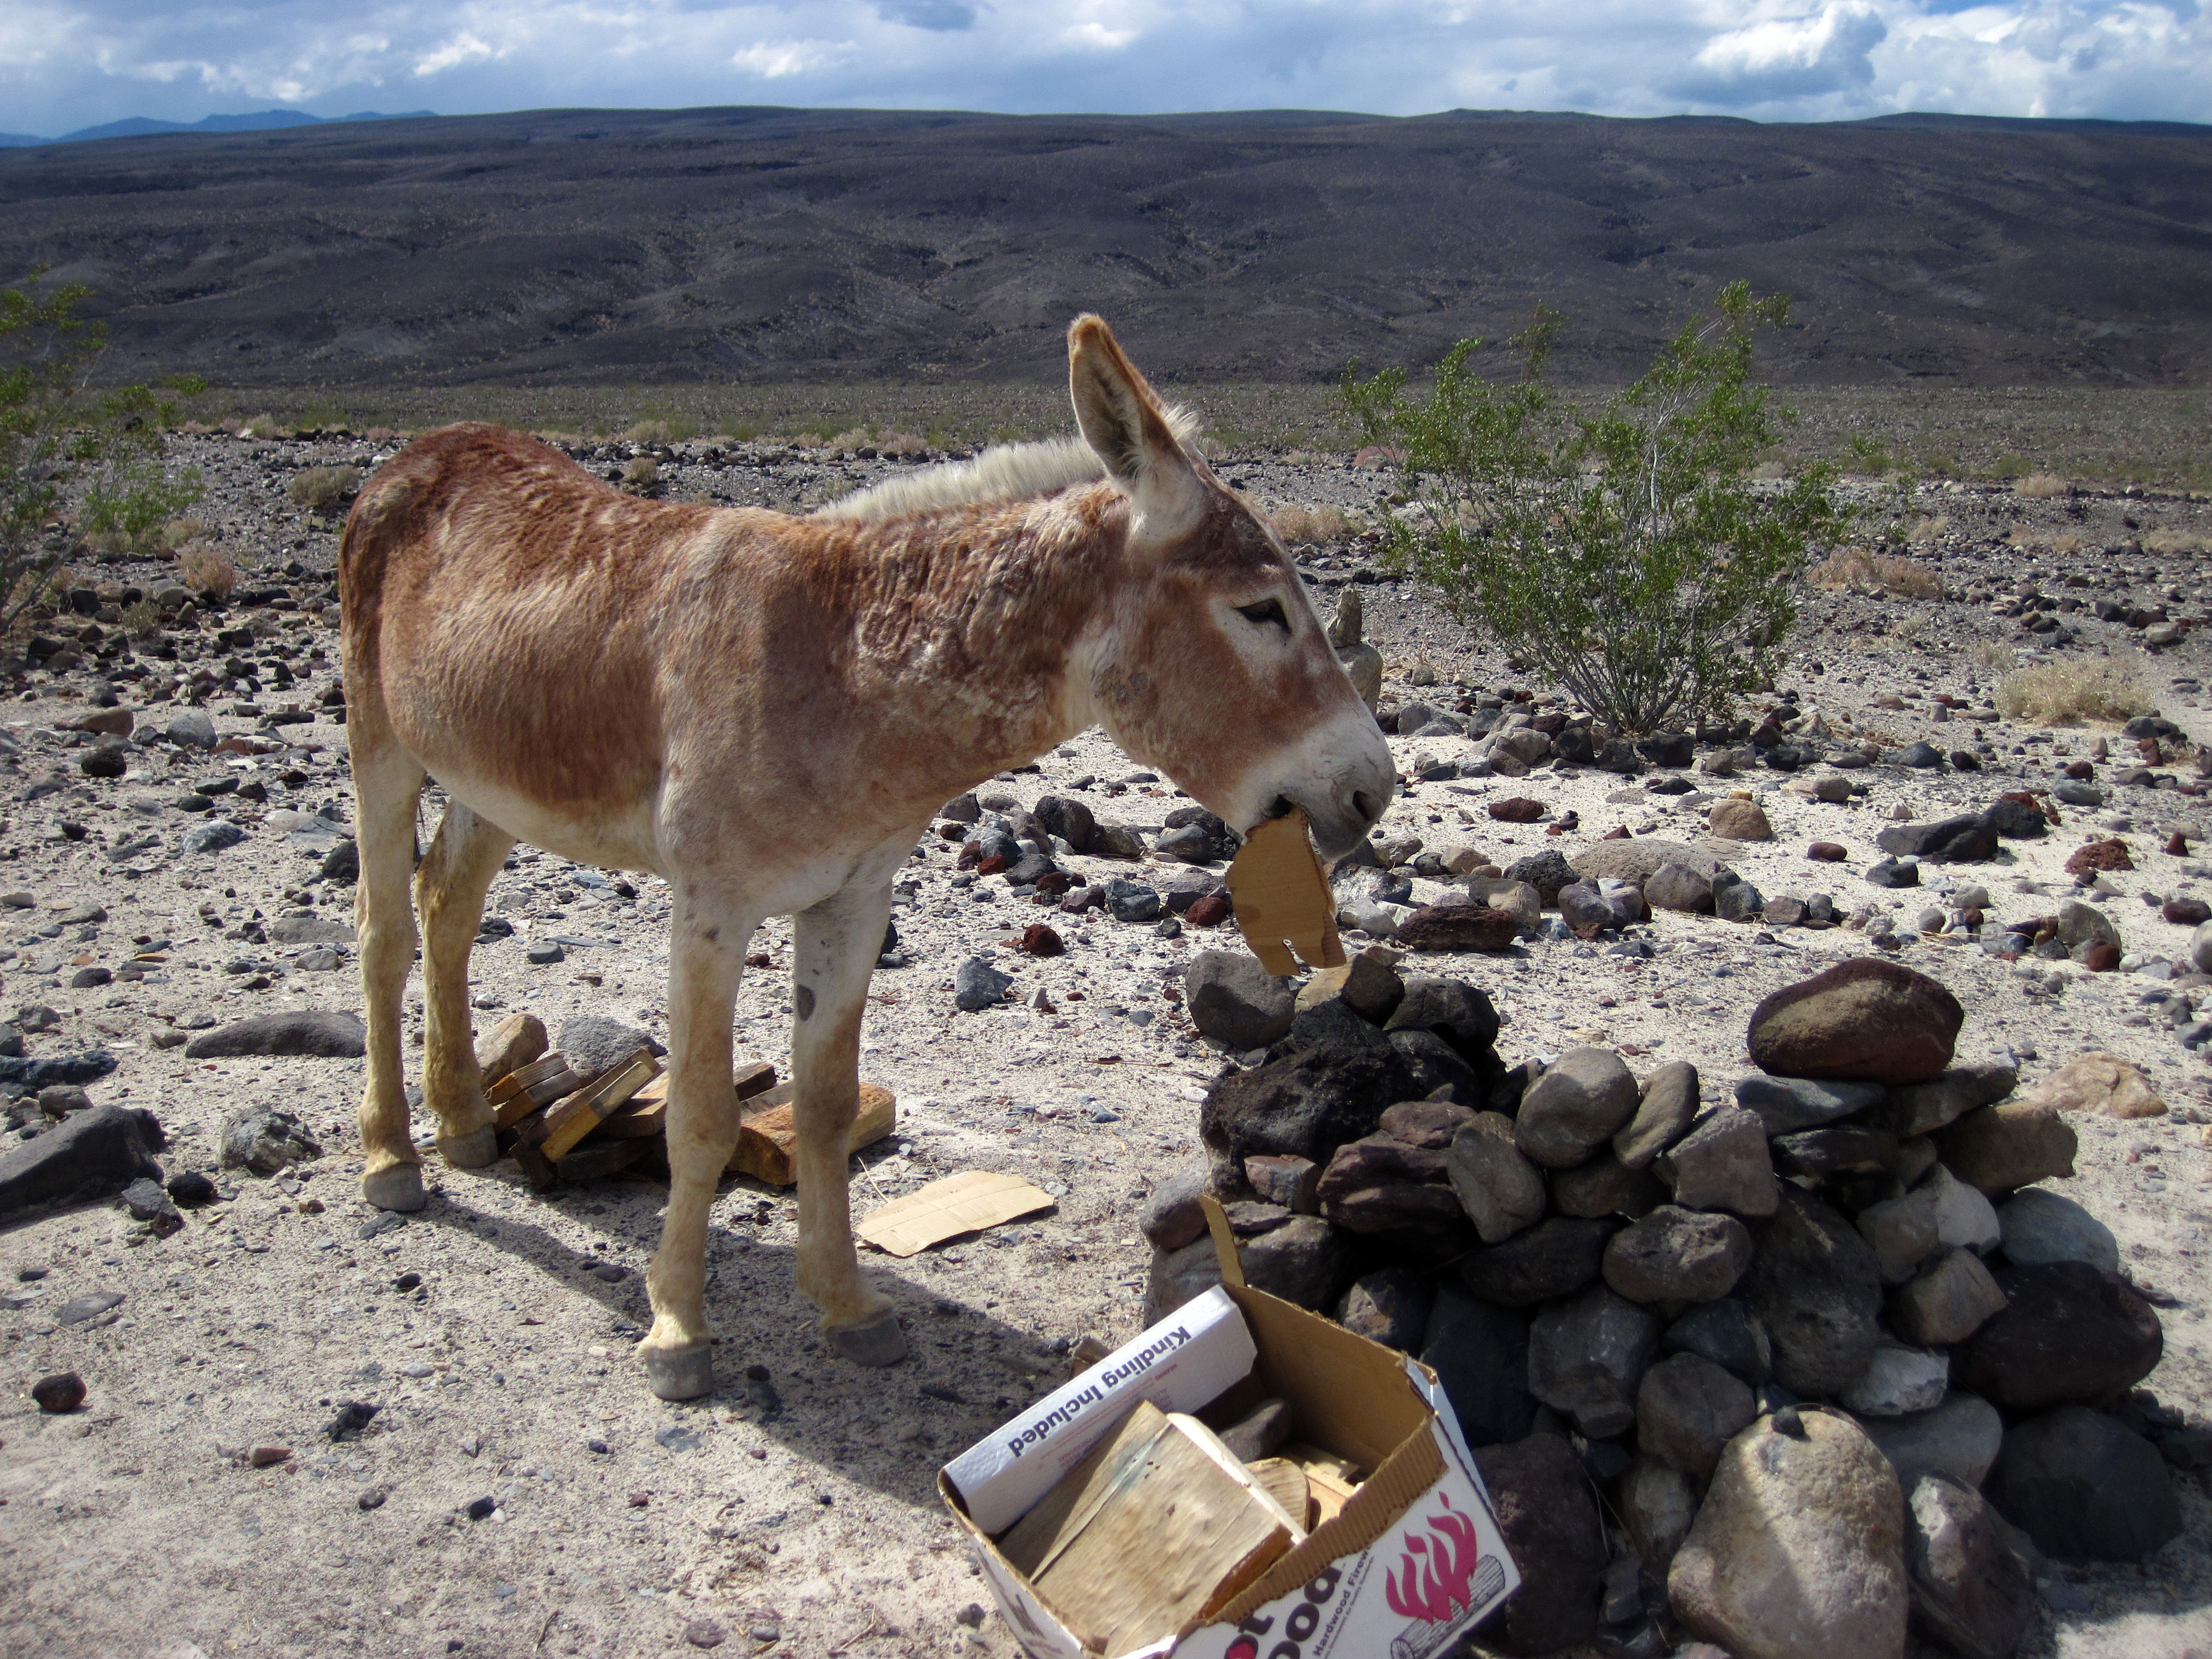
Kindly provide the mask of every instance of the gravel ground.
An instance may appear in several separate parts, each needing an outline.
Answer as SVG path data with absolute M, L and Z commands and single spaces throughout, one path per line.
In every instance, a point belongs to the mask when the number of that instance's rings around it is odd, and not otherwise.
M 349 922 L 350 890 L 316 878 L 331 837 L 303 820 L 349 818 L 343 726 L 321 719 L 337 652 L 325 598 L 336 538 L 283 499 L 294 471 L 390 453 L 354 440 L 265 443 L 204 438 L 186 446 L 211 487 L 200 514 L 258 599 L 97 666 L 141 724 L 126 776 L 92 781 L 76 767 L 95 665 L 15 673 L 3 720 L 9 787 L 0 884 L 30 907 L 0 913 L 6 1008 L 52 1007 L 33 1055 L 104 1048 L 120 1063 L 91 1095 L 154 1109 L 173 1138 L 165 1168 L 210 1170 L 224 1196 L 163 1241 L 105 1206 L 41 1216 L 0 1235 L 0 1583 L 13 1650 L 66 1655 L 635 1655 L 700 1643 L 776 1656 L 1012 1653 L 933 1493 L 934 1468 L 1062 1374 L 1072 1341 L 1133 1334 L 1147 1256 L 1133 1223 L 1149 1185 L 1195 1146 L 1196 1102 L 1224 1059 L 1194 1035 L 1173 994 L 1182 964 L 1219 939 L 1038 910 L 989 879 L 957 887 L 951 843 L 928 842 L 910 865 L 896 919 L 913 965 L 877 975 L 862 1072 L 900 1097 L 900 1129 L 855 1163 L 856 1210 L 963 1168 L 1016 1172 L 1056 1196 L 1053 1212 L 902 1261 L 868 1258 L 915 1338 L 913 1359 L 879 1375 L 830 1360 L 791 1279 L 795 1214 L 789 1194 L 733 1178 L 715 1208 L 708 1305 L 721 1335 L 716 1397 L 682 1407 L 653 1401 L 626 1351 L 647 1317 L 642 1280 L 664 1189 L 644 1175 L 533 1195 L 512 1165 L 435 1174 L 428 1211 L 366 1237 L 351 1118 L 362 1067 L 341 1060 L 185 1061 L 175 1033 L 275 1007 L 356 1007 L 349 949 L 266 937 L 288 915 Z M 1981 775 L 1869 767 L 1848 805 L 1803 799 L 1769 771 L 1664 796 L 1595 770 L 1409 786 L 1385 830 L 1510 860 L 1623 829 L 1695 842 L 1715 793 L 1753 793 L 1778 839 L 1723 849 L 1765 895 L 1831 893 L 1839 911 L 1895 915 L 1904 959 L 1948 984 L 1969 1010 L 1961 1059 L 2014 1055 L 2028 1081 L 2083 1049 L 2108 1048 L 2141 1065 L 2174 1110 L 2160 1120 L 2085 1123 L 2075 1195 L 2115 1229 L 2135 1279 L 2169 1300 L 2160 1399 L 2212 1419 L 2201 1256 L 2212 1221 L 2208 1066 L 2180 1047 L 2142 976 L 2004 961 L 1912 926 L 1930 896 L 1863 882 L 1888 818 L 1970 809 L 2084 755 L 2097 732 L 2030 729 L 1984 716 L 1999 647 L 2028 650 L 2014 586 L 2203 617 L 2208 506 L 2179 498 L 2057 498 L 1940 490 L 1905 501 L 1899 524 L 1954 599 L 1815 596 L 1791 689 L 1839 730 L 1984 750 Z M 1644 960 L 1569 941 L 1451 963 L 1497 998 L 1507 1060 L 1589 1041 L 1736 1076 L 1748 1010 L 1765 994 L 1869 946 L 1867 930 L 1775 931 L 1662 914 Z M 665 1037 L 665 888 L 522 851 L 490 898 L 514 934 L 475 953 L 475 999 L 486 1015 L 611 1013 Z M 2009 920 L 2056 909 L 2065 856 L 2087 836 L 2123 836 L 2136 861 L 2100 900 L 2133 951 L 2185 960 L 2188 934 L 2142 901 L 2212 893 L 2212 866 L 2161 848 L 2212 830 L 2201 796 L 2115 785 L 2109 801 L 1990 865 L 1948 868 Z M 2036 1655 L 2167 1655 L 2212 1642 L 2212 1505 L 2186 1480 L 2187 1533 L 2144 1567 L 2061 1572 Z M 1303 552 L 1320 599 L 1356 580 L 1393 677 L 1386 696 L 1469 697 L 1514 684 L 1505 665 L 1358 544 Z M 1104 817 L 1155 830 L 1178 798 L 1089 732 L 1023 772 L 978 784 L 984 796 L 1078 793 Z M 757 447 L 712 461 L 670 455 L 666 490 L 779 505 L 810 502 L 886 468 Z M 1267 503 L 1370 509 L 1390 481 L 1330 459 L 1227 457 L 1221 471 Z M 299 1113 L 325 1154 L 276 1182 L 217 1168 L 220 1124 L 256 1103 Z M 190 673 L 237 655 L 260 665 L 246 713 L 229 684 L 203 693 L 217 729 L 267 753 L 179 752 L 157 735 L 191 696 Z M 2144 666 L 2161 713 L 2203 738 L 2205 647 L 2195 633 Z M 739 1054 L 784 1061 L 785 979 L 750 975 L 739 1000 Z M 217 771 L 249 787 L 210 798 L 246 839 L 215 854 L 183 854 L 187 787 Z M 985 1014 L 953 1009 L 952 972 L 978 953 L 1014 975 L 1019 1000 Z M 2066 611 L 2067 655 L 2131 654 L 2138 632 Z M 72 1368 L 90 1385 L 83 1412 L 46 1417 L 24 1392 L 37 1376 Z M 1532 795 L 1578 828 L 1494 823 L 1484 808 L 1502 795 Z M 1065 935 L 1066 955 L 1037 960 L 1008 942 L 1040 918 Z M 1405 768 L 1465 752 L 1464 738 L 1393 738 Z M 155 591 L 169 568 L 124 562 L 82 574 Z M 88 1322 L 57 1324 L 63 1303 L 101 1290 L 125 1299 Z M 380 1407 L 358 1440 L 322 1432 L 348 1400 Z M 1078 871 L 1164 879 L 1181 866 L 1073 859 Z M 754 947 L 785 965 L 788 933 L 772 922 Z M 1814 839 L 1850 849 L 1843 865 L 1807 860 Z M 566 959 L 533 967 L 525 948 L 552 938 Z M 267 1445 L 292 1455 L 257 1469 L 239 1455 Z M 318 718 L 271 729 L 288 704 Z M 253 649 L 212 640 L 248 625 Z

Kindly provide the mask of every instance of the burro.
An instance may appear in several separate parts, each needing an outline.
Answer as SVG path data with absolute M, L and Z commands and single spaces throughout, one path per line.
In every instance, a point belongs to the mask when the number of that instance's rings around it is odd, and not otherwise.
M 496 1148 L 471 1046 L 466 964 L 489 884 L 518 840 L 584 863 L 659 873 L 671 884 L 669 1204 L 647 1281 L 654 1322 L 639 1346 L 652 1389 L 664 1400 L 701 1396 L 714 1382 L 702 1295 L 708 1212 L 739 1127 L 730 1087 L 733 1004 L 749 939 L 768 915 L 793 919 L 793 1058 L 800 1221 L 798 1276 L 836 1352 L 866 1365 L 895 1363 L 907 1345 L 890 1302 L 861 1275 L 851 1237 L 845 1162 L 865 993 L 889 914 L 891 882 L 940 802 L 1093 725 L 1239 829 L 1302 808 L 1324 854 L 1346 851 L 1380 817 L 1394 787 L 1391 759 L 1272 531 L 1191 452 L 1181 417 L 1160 403 L 1099 318 L 1082 316 L 1069 329 L 1070 387 L 1081 439 L 1009 447 L 891 482 L 809 516 L 633 499 L 523 434 L 475 423 L 428 433 L 379 470 L 358 496 L 343 540 L 343 661 L 358 805 L 360 951 L 369 1039 L 362 1121 L 368 1202 L 404 1211 L 425 1203 L 403 1082 L 398 1006 L 421 918 L 428 1019 L 423 1094 L 450 1164 L 484 1166 Z M 450 803 L 417 869 L 415 817 L 425 776 L 435 776 Z

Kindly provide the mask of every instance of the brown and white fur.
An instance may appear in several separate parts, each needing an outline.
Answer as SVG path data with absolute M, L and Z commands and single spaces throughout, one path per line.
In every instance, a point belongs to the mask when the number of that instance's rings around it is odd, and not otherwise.
M 850 1236 L 846 1158 L 865 993 L 889 915 L 891 883 L 940 802 L 1093 725 L 1239 829 L 1300 806 L 1324 852 L 1343 853 L 1378 818 L 1394 787 L 1388 747 L 1340 667 L 1277 538 L 1191 452 L 1103 322 L 1086 315 L 1069 331 L 1071 389 L 1084 446 L 1035 446 L 899 482 L 811 517 L 646 501 L 623 495 L 545 446 L 495 426 L 462 424 L 426 434 L 376 473 L 356 502 L 343 546 L 343 663 L 358 806 L 360 951 L 368 1033 L 363 1194 L 377 1206 L 411 1211 L 426 1201 L 401 1073 L 400 998 L 416 941 L 408 883 L 421 912 L 428 1022 L 424 1095 L 449 1164 L 480 1167 L 495 1158 L 494 1130 L 471 1050 L 466 965 L 489 884 L 518 840 L 585 864 L 657 872 L 671 884 L 669 1208 L 647 1283 L 655 1320 L 640 1347 L 655 1394 L 689 1399 L 713 1387 L 702 1289 L 708 1213 L 738 1130 L 731 1085 L 733 1002 L 750 939 L 766 916 L 793 917 L 799 1286 L 821 1307 L 830 1346 L 864 1364 L 892 1364 L 906 1348 L 891 1304 L 863 1279 Z M 415 814 L 427 774 L 451 802 L 417 870 Z

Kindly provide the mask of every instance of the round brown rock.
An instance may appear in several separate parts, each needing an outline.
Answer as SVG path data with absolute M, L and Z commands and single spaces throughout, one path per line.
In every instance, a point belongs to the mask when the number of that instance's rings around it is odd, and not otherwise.
M 2008 1305 L 1978 1328 L 1954 1354 L 1953 1376 L 1957 1385 L 2014 1411 L 2037 1411 L 2064 1403 L 2094 1401 L 2118 1395 L 2142 1380 L 2156 1366 L 2162 1353 L 2162 1329 L 2156 1311 L 2124 1281 L 2108 1271 L 2078 1261 L 2057 1261 L 2008 1269 L 1995 1276 Z
M 82 1404 L 87 1395 L 86 1385 L 76 1373 L 70 1371 L 49 1376 L 36 1382 L 31 1390 L 32 1397 L 44 1412 L 60 1413 L 75 1411 Z
M 1765 842 L 1773 840 L 1773 831 L 1763 810 L 1754 801 L 1730 799 L 1715 803 L 1708 820 L 1708 832 L 1716 838 L 1743 842 Z
M 1956 998 L 1936 981 L 1886 958 L 1860 956 L 1766 997 L 1753 1012 L 1748 1045 L 1753 1060 L 1767 1072 L 1781 1076 L 1870 1080 L 1893 1086 L 1923 1082 L 1940 1074 L 1950 1063 L 1964 1012 Z

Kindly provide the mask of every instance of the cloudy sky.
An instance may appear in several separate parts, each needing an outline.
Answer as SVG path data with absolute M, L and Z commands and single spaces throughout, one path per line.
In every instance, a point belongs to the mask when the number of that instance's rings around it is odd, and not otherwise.
M 2212 121 L 2212 29 L 2197 0 L 0 0 L 0 129 L 48 135 L 134 114 L 182 120 L 284 105 L 328 116 L 368 109 L 462 113 L 556 106 L 659 106 L 724 104 L 1123 112 L 1297 106 L 1409 114 L 1453 107 L 1575 110 L 1629 116 L 1708 112 L 1778 120 L 1848 118 L 1904 110 Z

